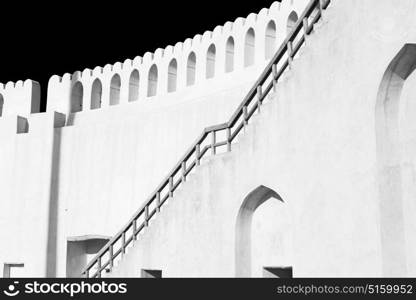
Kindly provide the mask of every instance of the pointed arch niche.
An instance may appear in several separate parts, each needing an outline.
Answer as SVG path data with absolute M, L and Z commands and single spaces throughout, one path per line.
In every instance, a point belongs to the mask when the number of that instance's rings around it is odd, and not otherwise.
M 289 251 L 281 249 L 287 249 L 289 244 L 286 237 L 290 237 L 290 226 L 284 224 L 291 223 L 287 213 L 286 205 L 278 193 L 264 185 L 260 185 L 246 196 L 241 205 L 237 216 L 235 240 L 235 267 L 236 277 L 262 277 L 264 268 L 268 270 L 279 268 L 289 263 L 290 259 L 284 258 L 284 254 Z
M 389 64 L 384 74 L 379 87 L 376 104 L 375 117 L 378 191 L 379 195 L 378 204 L 379 209 L 382 269 L 382 277 L 416 276 L 416 210 L 415 199 L 416 195 L 414 173 L 416 162 L 416 125 L 414 121 L 416 117 L 416 91 L 414 87 L 416 83 L 416 44 L 405 44 Z

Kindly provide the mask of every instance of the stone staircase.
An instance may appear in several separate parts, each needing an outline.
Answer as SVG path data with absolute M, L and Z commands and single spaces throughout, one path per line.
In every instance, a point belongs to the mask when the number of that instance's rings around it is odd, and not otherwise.
M 292 31 L 279 48 L 276 53 L 228 122 L 205 128 L 200 135 L 150 196 L 145 203 L 132 217 L 126 224 L 97 254 L 88 264 L 84 270 L 82 275 L 88 278 L 99 278 L 105 276 L 104 272 L 109 272 L 122 259 L 128 248 L 134 246 L 134 241 L 136 241 L 149 225 L 149 221 L 154 219 L 168 199 L 173 197 L 174 193 L 178 193 L 180 188 L 198 172 L 198 168 L 204 161 L 213 159 L 216 155 L 231 152 L 237 141 L 246 138 L 244 134 L 248 128 L 248 124 L 260 116 L 264 109 L 263 103 L 271 93 L 277 89 L 277 83 L 287 69 L 291 67 L 293 60 L 312 32 L 316 23 L 322 18 L 323 12 L 330 4 L 330 0 L 311 0 L 295 25 Z

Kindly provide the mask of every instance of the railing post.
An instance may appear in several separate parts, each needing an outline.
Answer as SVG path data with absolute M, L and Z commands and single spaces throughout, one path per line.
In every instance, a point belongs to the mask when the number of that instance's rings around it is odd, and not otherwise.
M 247 106 L 243 106 L 243 122 L 244 130 L 245 128 L 248 124 L 247 118 L 248 120 Z
M 318 2 L 317 6 L 318 10 L 318 14 L 320 15 L 320 19 L 324 20 L 323 19 L 323 17 L 322 10 L 323 12 L 322 2 L 321 0 L 317 0 Z
M 137 220 L 135 219 L 134 218 L 132 227 L 133 233 L 133 239 L 134 241 L 137 240 L 136 232 L 137 228 Z
M 303 20 L 303 24 L 304 38 L 305 43 L 306 43 L 308 32 L 308 19 L 306 16 Z
M 169 197 L 171 197 L 172 199 L 173 195 L 173 177 L 170 177 L 169 180 Z
M 292 41 L 288 41 L 287 45 L 288 59 L 289 64 L 289 68 L 292 68 L 293 56 L 292 58 L 293 46 Z
M 273 91 L 276 92 L 277 90 L 277 65 L 275 64 L 272 65 L 273 87 Z
M 110 255 L 109 259 L 110 265 L 110 269 L 112 269 L 114 264 L 113 259 L 113 245 L 110 245 L 109 252 L 109 257 Z
M 181 164 L 182 174 L 182 182 L 185 182 L 186 180 L 186 163 L 184 160 Z
M 159 190 L 156 194 L 156 208 L 157 212 L 160 212 L 160 194 Z
M 229 127 L 227 127 L 227 132 L 226 130 L 227 138 L 227 151 L 230 152 L 231 150 L 231 128 Z
M 102 266 L 101 261 L 101 257 L 98 257 L 97 262 L 97 271 L 96 275 L 97 273 L 97 278 L 101 278 L 101 268 Z
M 200 144 L 197 144 L 196 147 L 195 151 L 196 159 L 196 165 L 199 166 L 200 164 Z
M 122 252 L 120 253 L 125 254 L 125 250 L 126 236 L 124 231 L 122 234 L 122 250 L 121 248 Z
M 214 130 L 212 131 L 211 140 L 211 147 L 212 155 L 216 155 L 216 131 Z
M 260 107 L 262 103 L 262 101 L 261 103 L 262 93 L 262 87 L 260 84 L 257 88 L 257 107 L 259 114 L 261 111 Z
M 144 226 L 148 227 L 146 226 L 148 226 L 149 216 L 149 207 L 147 204 L 145 207 L 145 219 Z

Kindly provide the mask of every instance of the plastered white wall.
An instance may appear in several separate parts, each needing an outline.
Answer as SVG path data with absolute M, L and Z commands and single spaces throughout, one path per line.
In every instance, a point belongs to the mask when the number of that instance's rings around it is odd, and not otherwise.
M 404 0 L 399 7 L 394 0 L 334 1 L 324 15 L 324 20 L 310 37 L 274 96 L 231 153 L 205 162 L 168 204 L 111 276 L 138 276 L 141 268 L 163 269 L 164 276 L 235 276 L 235 216 L 245 196 L 261 184 L 277 191 L 286 202 L 269 208 L 277 214 L 273 221 L 269 212 L 258 210 L 254 227 L 276 233 L 279 252 L 263 251 L 262 258 L 253 260 L 253 275 L 259 275 L 262 265 L 294 265 L 294 276 L 384 276 L 380 232 L 375 132 L 375 102 L 380 81 L 389 63 L 405 43 L 416 43 L 415 1 Z M 307 1 L 287 1 L 255 14 L 178 45 L 122 63 L 51 78 L 48 88 L 48 106 L 46 114 L 32 114 L 33 92 L 25 92 L 15 99 L 32 99 L 21 106 L 7 100 L 12 93 L 18 94 L 23 83 L 10 84 L 10 92 L 2 85 L 5 113 L 0 119 L 0 215 L 0 263 L 12 262 L 25 263 L 21 276 L 65 276 L 67 237 L 88 235 L 113 235 L 142 203 L 204 127 L 226 121 L 230 116 L 267 62 L 264 58 L 264 35 L 269 16 L 276 21 L 278 44 L 286 34 L 286 18 L 293 9 L 302 11 Z M 413 119 L 414 77 L 410 77 L 403 91 L 403 129 L 405 174 L 404 195 L 406 234 L 406 277 L 415 274 L 413 181 Z M 243 68 L 243 41 L 245 33 L 252 26 L 256 32 L 256 62 L 253 67 Z M 83 84 L 83 112 L 70 114 L 70 90 L 78 80 Z M 185 87 L 186 58 L 191 50 L 197 54 L 197 80 L 193 87 Z M 225 43 L 230 33 L 235 37 L 235 71 L 224 74 Z M 128 77 L 136 66 L 141 78 L 138 102 L 128 103 Z M 216 46 L 216 76 L 205 81 L 205 53 L 213 40 Z M 173 56 L 178 62 L 178 91 L 167 94 L 167 66 Z M 102 109 L 90 110 L 91 87 L 94 78 L 100 78 L 103 86 Z M 158 94 L 147 99 L 147 72 L 154 62 L 159 68 Z M 121 75 L 120 105 L 109 106 L 110 81 L 115 72 Z M 269 249 L 277 244 L 260 233 L 254 246 L 259 256 L 259 243 Z
M 24 81 L 8 82 L 5 84 L 0 83 L 0 117 L 9 116 L 21 115 L 26 117 L 33 113 L 38 113 L 40 110 L 40 86 L 38 82 L 29 79 Z
M 396 259 L 405 261 L 406 265 L 400 274 L 389 273 L 383 255 L 386 245 L 381 244 L 381 228 L 393 225 L 395 217 L 380 219 L 380 202 L 375 120 L 376 103 L 379 86 L 388 65 L 406 43 L 416 43 L 416 26 L 413 16 L 416 11 L 416 2 L 402 1 L 399 7 L 394 0 L 353 1 L 334 1 L 324 15 L 324 19 L 294 61 L 293 67 L 279 84 L 277 92 L 251 124 L 230 153 L 219 155 L 204 162 L 166 205 L 114 269 L 110 276 L 139 276 L 141 268 L 161 269 L 166 277 L 235 276 L 235 228 L 237 215 L 244 198 L 258 186 L 265 185 L 278 193 L 284 201 L 274 218 L 266 217 L 257 225 L 276 229 L 276 236 L 287 237 L 292 252 L 287 256 L 287 247 L 276 248 L 279 257 L 267 253 L 257 265 L 292 265 L 295 277 L 342 277 L 415 276 L 415 235 L 414 175 L 415 170 L 414 157 L 414 75 L 407 80 L 400 101 L 401 116 L 400 121 L 402 158 L 404 218 L 405 243 L 397 246 L 405 247 L 405 256 Z M 266 236 L 257 242 L 268 243 L 271 238 Z
M 212 32 L 206 32 L 191 39 L 124 62 L 59 76 L 55 75 L 50 78 L 47 90 L 47 112 L 43 114 L 31 114 L 35 96 L 20 109 L 10 107 L 7 92 L 1 93 L 5 100 L 4 114 L 0 119 L 0 130 L 4 136 L 0 157 L 2 198 L 1 239 L 8 242 L 0 251 L 0 263 L 13 261 L 22 262 L 26 264 L 21 273 L 25 276 L 65 276 L 67 237 L 90 235 L 113 235 L 124 223 L 133 211 L 137 209 L 201 131 L 204 127 L 226 121 L 241 101 L 268 61 L 265 57 L 265 31 L 270 20 L 276 22 L 276 49 L 285 37 L 287 16 L 294 10 L 300 14 L 306 5 L 306 0 L 275 2 L 270 8 L 215 28 Z M 244 39 L 249 27 L 255 30 L 255 61 L 252 66 L 244 67 Z M 128 104 L 129 77 L 132 71 L 137 69 L 140 75 L 139 100 Z M 78 81 L 83 87 L 83 103 L 81 112 L 71 113 L 71 89 Z M 235 39 L 234 71 L 225 74 L 225 43 L 230 36 Z M 167 69 L 172 58 L 177 59 L 177 91 L 167 94 Z M 196 83 L 186 88 L 186 60 L 192 51 L 196 56 Z M 206 52 L 211 43 L 216 46 L 215 73 L 214 78 L 206 79 Z M 121 77 L 120 101 L 118 105 L 110 106 L 110 81 L 116 73 Z M 156 97 L 147 97 L 148 70 L 155 64 L 158 69 L 158 83 Z M 102 84 L 101 108 L 91 110 L 91 93 L 93 81 L 98 78 Z M 8 94 L 18 93 L 21 85 L 26 87 L 26 83 L 10 84 L 15 88 Z
M 16 119 L 0 118 L 0 137 L 2 141 L 0 148 L 1 165 L 0 170 L 1 193 L 0 202 L 0 238 L 1 242 L 0 253 L 0 263 L 16 262 L 25 264 L 24 268 L 19 273 L 23 276 L 46 276 L 48 237 L 48 228 L 50 221 L 50 191 L 52 160 L 52 146 L 55 127 L 63 126 L 65 120 L 61 114 L 52 113 L 50 114 L 34 114 L 29 117 L 30 131 L 25 133 L 16 134 Z

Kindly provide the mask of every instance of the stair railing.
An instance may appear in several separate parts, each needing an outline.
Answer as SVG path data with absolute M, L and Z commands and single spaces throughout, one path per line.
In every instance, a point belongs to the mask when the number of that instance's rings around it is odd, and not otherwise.
M 275 90 L 278 81 L 286 69 L 291 67 L 293 59 L 312 32 L 315 24 L 322 18 L 322 12 L 330 5 L 330 0 L 311 0 L 291 31 L 267 66 L 232 116 L 229 122 L 205 128 L 201 134 L 142 206 L 127 223 L 97 254 L 88 264 L 81 274 L 88 278 L 102 278 L 102 271 L 109 271 L 113 268 L 115 260 L 121 255 L 125 254 L 127 246 L 136 240 L 139 233 L 149 225 L 149 221 L 159 212 L 162 205 L 170 198 L 181 183 L 185 182 L 189 173 L 200 164 L 201 159 L 210 153 L 215 156 L 220 147 L 229 153 L 233 142 L 242 130 L 247 126 L 249 121 L 256 111 L 260 112 L 262 104 L 270 91 Z

